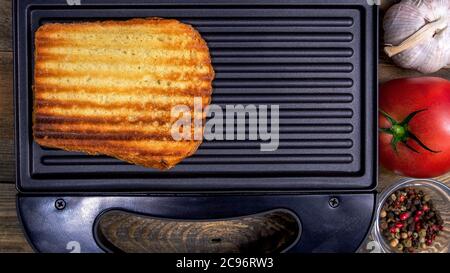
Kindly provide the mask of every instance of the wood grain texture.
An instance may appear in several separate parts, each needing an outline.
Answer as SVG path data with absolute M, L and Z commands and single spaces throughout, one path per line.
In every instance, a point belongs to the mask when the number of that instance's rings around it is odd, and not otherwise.
M 15 196 L 16 190 L 14 184 L 0 184 L 0 252 L 32 252 L 31 248 L 28 244 L 24 237 L 18 220 L 16 215 L 15 200 Z
M 450 79 L 450 69 L 442 69 L 434 73 L 425 75 L 419 72 L 407 69 L 400 68 L 389 62 L 380 62 L 379 67 L 379 83 L 383 83 L 390 80 L 400 78 L 417 77 L 432 76 Z
M 12 51 L 12 23 L 11 16 L 12 0 L 0 0 L 0 51 Z
M 405 177 L 400 176 L 393 173 L 381 167 L 380 170 L 377 191 L 380 192 L 388 186 L 397 181 Z M 434 178 L 435 179 L 441 182 L 442 182 L 448 186 L 450 186 L 450 173 L 447 173 L 447 174 Z
M 99 224 L 100 233 L 110 249 L 118 249 L 124 252 L 167 253 L 274 253 L 282 251 L 292 244 L 297 239 L 299 227 L 296 219 L 291 214 L 284 211 L 275 211 L 234 219 L 210 221 L 180 221 L 142 216 L 118 210 L 105 213 L 101 218 Z
M 14 131 L 13 127 L 14 122 L 13 105 L 13 60 L 11 52 L 0 52 L 0 156 L 1 160 L 0 169 L 0 183 L 5 182 L 14 183 L 15 179 L 15 168 L 14 145 Z

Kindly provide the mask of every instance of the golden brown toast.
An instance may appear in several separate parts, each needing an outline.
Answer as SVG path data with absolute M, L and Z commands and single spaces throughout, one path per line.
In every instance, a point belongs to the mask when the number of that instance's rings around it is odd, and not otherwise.
M 201 139 L 190 139 L 177 141 L 172 138 L 171 128 L 177 117 L 171 117 L 171 108 L 176 105 L 186 105 L 193 111 L 194 97 L 201 97 L 203 106 L 210 104 L 214 74 L 207 45 L 198 32 L 192 27 L 174 20 L 154 18 L 123 21 L 111 21 L 62 24 L 57 23 L 45 24 L 39 28 L 35 34 L 35 59 L 34 82 L 33 137 L 39 145 L 73 151 L 79 151 L 91 154 L 104 154 L 135 164 L 162 169 L 169 169 L 185 158 L 193 154 L 201 143 Z

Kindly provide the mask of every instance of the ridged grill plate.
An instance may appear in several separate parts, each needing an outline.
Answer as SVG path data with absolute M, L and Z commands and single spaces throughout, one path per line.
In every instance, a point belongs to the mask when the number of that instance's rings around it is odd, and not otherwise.
M 124 6 L 125 1 L 90 1 L 79 6 L 68 6 L 60 1 L 44 1 L 19 1 L 15 8 L 19 15 L 16 24 L 16 78 L 19 188 L 26 191 L 115 191 L 236 190 L 294 190 L 369 189 L 375 185 L 376 159 L 375 117 L 376 103 L 376 8 L 368 5 L 366 1 L 280 1 L 275 5 L 269 1 L 230 1 L 230 6 L 211 1 L 135 1 Z M 170 171 L 148 169 L 103 156 L 93 156 L 41 147 L 33 141 L 31 130 L 34 31 L 42 24 L 48 22 L 73 22 L 90 20 L 125 19 L 138 17 L 155 17 L 174 18 L 194 26 L 208 43 L 216 76 L 213 85 L 212 103 L 222 106 L 230 104 L 280 105 L 280 137 L 278 150 L 271 152 L 261 152 L 259 141 L 205 141 L 195 155 L 186 159 Z

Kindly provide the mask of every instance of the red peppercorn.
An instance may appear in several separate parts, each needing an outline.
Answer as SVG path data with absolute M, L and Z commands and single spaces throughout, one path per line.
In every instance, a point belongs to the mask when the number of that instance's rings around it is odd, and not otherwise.
M 405 220 L 409 218 L 410 216 L 411 215 L 407 212 L 403 212 L 405 213 L 400 214 L 400 220 L 404 221 Z
M 432 244 L 432 240 L 430 239 L 429 238 L 426 242 L 426 245 L 430 246 Z
M 414 218 L 414 222 L 418 222 L 420 220 L 420 216 L 416 215 Z
M 420 222 L 416 222 L 415 227 L 415 231 L 418 232 L 421 230 L 421 226 Z
M 430 209 L 428 205 L 424 205 L 422 209 L 424 212 L 428 211 Z
M 390 233 L 394 234 L 395 232 L 396 234 L 396 227 L 392 227 L 389 229 Z
M 423 214 L 423 210 L 419 210 L 416 212 L 416 216 L 421 216 Z
M 399 200 L 400 202 L 404 202 L 406 197 L 407 196 L 401 195 L 400 194 Z
M 397 228 L 402 228 L 404 225 L 404 223 L 398 222 L 395 224 L 396 229 Z

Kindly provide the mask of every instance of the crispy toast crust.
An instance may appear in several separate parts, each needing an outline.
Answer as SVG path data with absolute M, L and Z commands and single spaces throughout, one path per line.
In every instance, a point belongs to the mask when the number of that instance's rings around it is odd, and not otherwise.
M 192 113 L 194 97 L 201 97 L 203 108 L 210 104 L 214 74 L 207 44 L 193 27 L 172 19 L 149 18 L 118 21 L 87 22 L 64 24 L 58 23 L 44 24 L 35 32 L 35 64 L 33 92 L 34 96 L 33 115 L 33 136 L 35 141 L 42 146 L 82 152 L 94 155 L 105 154 L 134 164 L 161 169 L 170 169 L 185 158 L 195 153 L 202 141 L 193 139 L 175 141 L 171 136 L 171 127 L 177 118 L 171 117 L 171 108 L 176 105 L 187 105 Z M 201 113 L 203 120 L 205 113 Z

